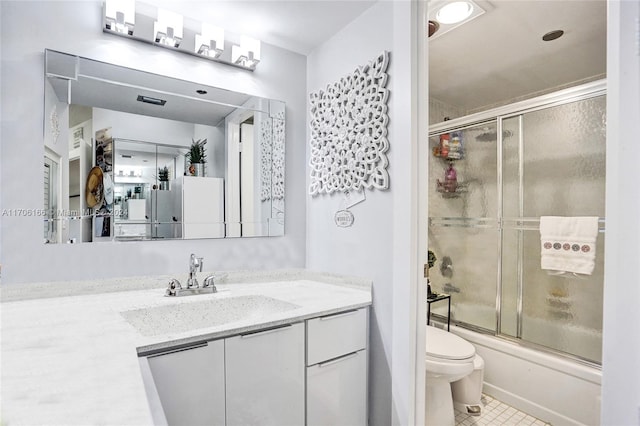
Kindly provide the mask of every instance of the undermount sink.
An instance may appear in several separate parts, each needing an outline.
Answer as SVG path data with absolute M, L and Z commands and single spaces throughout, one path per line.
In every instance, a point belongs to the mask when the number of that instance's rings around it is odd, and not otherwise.
M 204 300 L 195 302 L 174 304 L 127 311 L 120 313 L 124 318 L 144 336 L 152 336 L 171 333 L 178 333 L 203 328 L 211 327 L 238 321 L 254 320 L 258 321 L 267 315 L 280 313 L 298 308 L 298 305 L 265 296 L 255 295 L 248 295 Z

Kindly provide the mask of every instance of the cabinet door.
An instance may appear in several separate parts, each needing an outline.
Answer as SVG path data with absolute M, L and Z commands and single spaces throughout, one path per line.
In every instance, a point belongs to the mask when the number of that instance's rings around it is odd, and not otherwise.
M 224 365 L 224 339 L 205 343 L 198 347 L 152 356 L 148 358 L 149 365 L 168 425 L 225 425 L 225 388 Z
M 366 426 L 367 422 L 367 351 L 363 350 L 315 365 L 307 368 L 307 426 Z
M 227 426 L 259 425 L 264 426 L 299 426 L 304 424 L 305 416 L 305 386 L 305 346 L 304 323 L 299 323 L 278 328 L 232 337 L 225 340 L 227 399 Z

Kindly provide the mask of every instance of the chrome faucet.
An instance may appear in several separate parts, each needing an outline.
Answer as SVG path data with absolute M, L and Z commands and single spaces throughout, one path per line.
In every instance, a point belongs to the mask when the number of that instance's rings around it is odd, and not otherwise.
M 196 276 L 196 272 L 202 271 L 203 263 L 203 257 L 198 258 L 192 253 L 190 257 L 189 276 L 187 283 L 187 288 L 198 288 L 199 286 Z
M 183 288 L 177 279 L 171 279 L 165 293 L 166 296 L 179 296 L 210 293 L 216 293 L 217 289 L 214 282 L 214 275 L 207 276 L 204 280 L 202 287 L 200 287 L 196 276 L 197 271 L 202 271 L 203 263 L 203 257 L 198 257 L 194 254 L 191 253 L 189 265 L 189 277 L 187 281 L 186 288 Z

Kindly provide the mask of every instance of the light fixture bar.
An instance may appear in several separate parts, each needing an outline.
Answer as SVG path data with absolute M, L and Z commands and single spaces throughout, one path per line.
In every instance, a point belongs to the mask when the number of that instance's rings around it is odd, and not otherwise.
M 239 46 L 227 41 L 224 29 L 205 23 L 198 22 L 192 19 L 185 19 L 182 15 L 163 9 L 159 9 L 152 5 L 134 0 L 104 0 L 103 15 L 103 32 L 140 41 L 205 59 L 250 71 L 254 71 L 261 58 L 261 45 L 259 40 L 248 37 L 240 37 Z M 231 39 L 236 40 L 237 35 L 232 33 Z M 122 4 L 130 4 L 129 9 L 125 8 Z M 134 34 L 134 22 L 138 29 Z

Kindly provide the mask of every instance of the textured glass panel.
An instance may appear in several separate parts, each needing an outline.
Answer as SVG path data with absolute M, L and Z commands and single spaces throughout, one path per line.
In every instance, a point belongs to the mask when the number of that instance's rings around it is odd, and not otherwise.
M 520 128 L 521 116 L 515 117 L 503 120 L 503 140 L 502 144 L 503 188 L 503 217 L 509 218 L 513 217 L 517 217 L 521 215 L 520 208 L 520 182 L 521 178 L 520 173 Z
M 518 296 L 518 285 L 519 281 L 518 266 L 519 256 L 518 245 L 518 241 L 521 231 L 510 229 L 512 230 L 503 230 L 502 241 L 502 272 L 501 281 L 502 285 L 501 304 L 501 333 L 515 337 L 517 337 L 517 318 Z
M 570 277 L 562 277 L 550 275 L 540 268 L 540 240 L 539 233 L 535 231 L 524 231 L 524 271 L 522 339 L 601 363 L 602 315 L 603 304 L 602 291 L 604 268 L 604 234 L 599 234 L 596 246 L 596 265 L 592 276 Z
M 497 143 L 496 123 L 493 121 L 446 134 L 452 142 L 456 133 L 460 136 L 461 146 L 460 159 L 451 159 L 452 154 L 450 149 L 447 157 L 431 155 L 429 166 L 429 181 L 431 186 L 429 193 L 429 216 L 434 217 L 452 217 L 479 218 L 497 217 Z M 457 187 L 453 191 L 445 185 L 447 171 L 450 165 L 455 169 L 457 177 Z M 429 138 L 432 153 L 438 154 L 442 135 Z
M 451 294 L 452 314 L 453 319 L 490 330 L 495 331 L 496 327 L 496 306 L 498 251 L 498 243 L 499 233 L 498 229 L 486 229 L 458 227 L 440 227 L 432 226 L 429 231 L 429 248 L 434 251 L 438 259 L 434 267 L 430 271 L 430 280 L 433 291 Z M 431 312 L 446 314 L 446 304 L 434 304 Z M 446 257 L 450 259 L 451 268 L 444 268 L 447 264 Z
M 523 118 L 524 136 L 524 217 L 535 217 L 546 215 L 571 216 L 604 216 L 605 184 L 605 97 L 602 96 L 525 114 Z M 595 361 L 601 362 L 602 292 L 604 261 L 603 233 L 599 235 L 596 247 L 596 266 L 592 276 L 564 277 L 552 276 L 540 268 L 540 242 L 539 231 L 525 231 L 523 242 L 523 302 L 522 335 L 523 339 Z
M 605 96 L 592 98 L 530 113 L 524 114 L 524 184 L 524 216 L 529 217 L 537 217 L 547 215 L 572 216 L 604 216 L 605 168 Z

